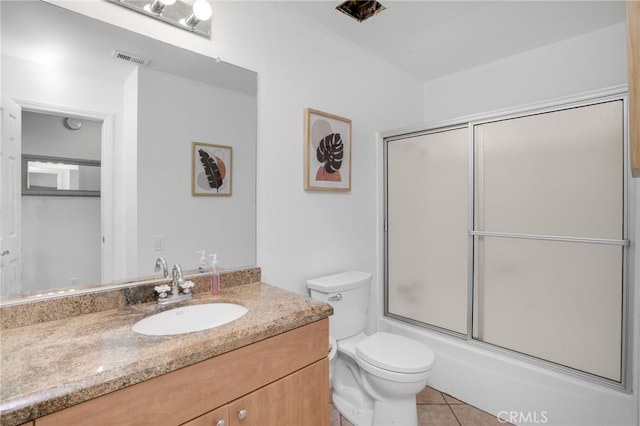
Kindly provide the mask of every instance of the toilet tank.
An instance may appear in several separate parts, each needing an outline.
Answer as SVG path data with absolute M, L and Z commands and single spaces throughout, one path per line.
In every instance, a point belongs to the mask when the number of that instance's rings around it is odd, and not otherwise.
M 332 305 L 334 312 L 330 319 L 330 333 L 337 341 L 354 335 L 364 330 L 366 325 L 368 313 L 370 285 L 372 278 L 372 273 L 349 271 L 341 273 L 308 280 L 307 284 L 312 298 L 326 302 Z

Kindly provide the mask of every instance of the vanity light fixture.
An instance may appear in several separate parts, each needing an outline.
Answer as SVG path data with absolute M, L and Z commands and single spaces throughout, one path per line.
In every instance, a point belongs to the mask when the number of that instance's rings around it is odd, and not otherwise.
M 170 6 L 174 4 L 176 0 L 153 0 L 152 3 L 148 4 L 144 6 L 145 11 L 147 11 L 153 14 L 157 15 L 161 15 L 163 11 L 166 6 Z
M 153 18 L 205 37 L 210 38 L 211 32 L 211 28 L 210 20 L 212 16 L 212 7 L 208 0 L 107 0 L 113 3 L 122 6 Z

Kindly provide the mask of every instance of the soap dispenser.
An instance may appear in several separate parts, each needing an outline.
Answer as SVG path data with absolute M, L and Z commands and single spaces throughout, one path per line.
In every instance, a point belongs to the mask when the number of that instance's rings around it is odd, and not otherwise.
M 200 273 L 204 273 L 208 271 L 209 267 L 206 260 L 206 255 L 204 250 L 200 250 L 195 253 L 200 253 L 201 256 L 199 260 L 197 268 L 199 274 Z
M 220 292 L 220 278 L 218 265 L 217 258 L 217 254 L 208 255 L 211 259 L 210 263 L 211 283 L 211 295 L 218 295 Z

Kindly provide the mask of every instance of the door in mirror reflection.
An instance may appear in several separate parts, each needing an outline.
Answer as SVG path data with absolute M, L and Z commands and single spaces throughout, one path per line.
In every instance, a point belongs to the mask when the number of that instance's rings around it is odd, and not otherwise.
M 101 141 L 102 122 L 83 119 L 81 128 L 73 129 L 66 125 L 67 117 L 50 113 L 22 111 L 22 250 L 23 260 L 22 277 L 22 291 L 31 293 L 40 290 L 42 282 L 55 282 L 60 287 L 100 281 L 102 268 L 100 179 Z
M 20 172 L 21 116 L 19 104 L 2 95 L 0 107 L 0 132 L 1 136 L 0 145 L 0 245 L 0 296 L 21 292 L 21 267 L 20 210 L 20 194 L 19 190 Z

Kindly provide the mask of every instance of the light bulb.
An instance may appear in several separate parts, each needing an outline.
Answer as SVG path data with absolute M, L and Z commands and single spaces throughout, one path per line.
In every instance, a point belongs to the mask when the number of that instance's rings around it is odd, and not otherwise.
M 212 10 L 211 6 L 207 0 L 197 0 L 193 5 L 193 9 L 191 14 L 186 18 L 179 21 L 182 24 L 188 27 L 193 28 L 201 21 L 205 21 L 210 19 L 212 15 Z
M 193 13 L 199 21 L 205 21 L 211 18 L 212 14 L 212 8 L 207 0 L 196 0 L 193 6 Z

